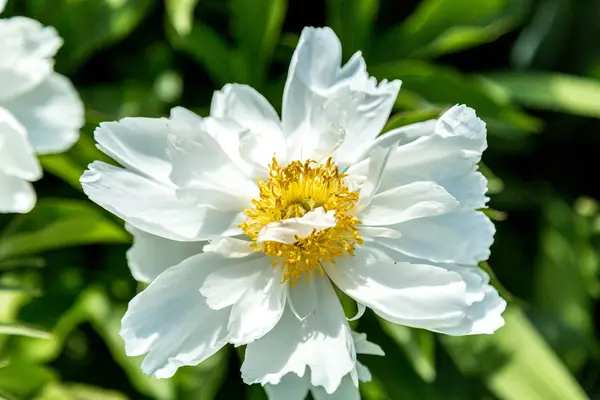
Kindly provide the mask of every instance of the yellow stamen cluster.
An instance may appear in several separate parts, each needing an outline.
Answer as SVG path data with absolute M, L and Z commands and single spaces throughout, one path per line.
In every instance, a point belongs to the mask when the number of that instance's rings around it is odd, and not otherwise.
M 341 173 L 330 157 L 324 165 L 311 160 L 305 162 L 295 161 L 281 168 L 274 157 L 272 163 L 269 167 L 269 178 L 265 181 L 259 181 L 260 198 L 252 200 L 254 208 L 244 210 L 249 218 L 240 226 L 249 237 L 254 240 L 252 245 L 255 249 L 275 259 L 271 265 L 280 266 L 284 271 L 284 280 L 294 284 L 304 275 L 310 280 L 311 274 L 324 273 L 321 262 L 335 262 L 335 258 L 347 254 L 353 256 L 356 243 L 362 245 L 363 241 L 356 226 L 360 222 L 351 212 L 358 199 L 358 193 L 349 191 L 344 182 L 345 175 Z M 293 244 L 286 244 L 272 241 L 257 243 L 256 240 L 262 228 L 270 223 L 301 216 L 319 207 L 323 207 L 326 212 L 334 209 L 337 222 L 335 226 L 311 234 L 304 238 L 300 238 Z

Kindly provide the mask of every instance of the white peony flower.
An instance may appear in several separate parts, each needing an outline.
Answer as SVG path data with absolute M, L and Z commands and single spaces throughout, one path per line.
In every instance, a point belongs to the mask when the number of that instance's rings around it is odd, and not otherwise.
M 99 148 L 124 168 L 94 161 L 80 179 L 86 194 L 94 201 L 125 220 L 135 239 L 127 258 L 135 279 L 151 284 L 131 301 L 120 330 L 129 356 L 146 355 L 141 369 L 160 378 L 171 377 L 180 366 L 198 364 L 227 344 L 247 345 L 241 373 L 245 382 L 290 387 L 301 381 L 332 395 L 349 380 L 356 386 L 356 345 L 333 285 L 357 302 L 360 315 L 367 306 L 381 317 L 396 323 L 454 335 L 492 333 L 504 324 L 501 314 L 506 305 L 476 263 L 488 257 L 495 226 L 479 209 L 486 206 L 486 180 L 476 167 L 486 144 L 485 125 L 468 106 L 455 106 L 435 120 L 396 129 L 378 138 L 400 89 L 400 81 L 378 83 L 368 75 L 360 52 L 341 67 L 341 44 L 330 28 L 305 28 L 293 56 L 283 96 L 282 119 L 265 99 L 248 85 L 227 85 L 214 95 L 209 118 L 202 118 L 180 107 L 173 109 L 169 119 L 130 118 L 101 124 L 95 134 Z
M 62 40 L 52 27 L 44 27 L 37 21 L 22 17 L 14 17 L 0 20 L 0 212 L 13 212 L 26 213 L 34 207 L 36 200 L 35 192 L 30 182 L 40 179 L 42 175 L 42 170 L 35 154 L 57 153 L 68 149 L 78 138 L 80 128 L 83 124 L 83 104 L 69 80 L 53 71 L 53 57 L 62 44 Z M 0 13 L 4 8 L 6 1 L 0 0 Z

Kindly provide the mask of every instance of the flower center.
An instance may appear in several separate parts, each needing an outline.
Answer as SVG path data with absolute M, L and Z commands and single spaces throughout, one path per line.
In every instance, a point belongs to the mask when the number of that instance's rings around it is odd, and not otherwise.
M 244 210 L 249 218 L 240 226 L 248 236 L 254 240 L 252 244 L 256 251 L 263 252 L 268 256 L 274 258 L 272 265 L 285 269 L 283 282 L 288 281 L 293 285 L 304 275 L 309 281 L 312 274 L 324 274 L 321 262 L 335 262 L 335 258 L 347 254 L 353 256 L 356 243 L 362 245 L 363 241 L 356 226 L 360 222 L 351 212 L 359 197 L 358 193 L 349 191 L 344 181 L 345 174 L 342 174 L 330 157 L 324 165 L 311 160 L 305 162 L 295 161 L 284 167 L 280 167 L 274 157 L 272 163 L 269 167 L 269 178 L 265 181 L 259 181 L 260 198 L 252 200 L 254 208 Z M 315 230 L 304 238 L 296 237 L 297 241 L 292 244 L 281 243 L 272 241 L 256 242 L 260 232 L 267 224 L 287 219 L 301 217 L 320 206 L 326 212 L 331 210 L 335 211 L 336 225 L 319 231 Z

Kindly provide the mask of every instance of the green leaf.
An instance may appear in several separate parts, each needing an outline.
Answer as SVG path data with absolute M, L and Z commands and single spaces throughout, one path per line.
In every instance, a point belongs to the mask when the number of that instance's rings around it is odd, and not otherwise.
M 327 17 L 329 24 L 336 32 L 340 38 L 342 44 L 344 56 L 348 57 L 353 53 L 357 51 L 362 51 L 367 55 L 369 52 L 370 41 L 372 34 L 379 7 L 380 0 L 327 0 Z
M 370 66 L 370 72 L 379 79 L 402 79 L 403 87 L 421 96 L 429 102 L 440 107 L 449 107 L 458 103 L 465 104 L 475 109 L 480 117 L 487 122 L 491 119 L 498 119 L 518 130 L 528 132 L 536 132 L 540 127 L 540 121 L 520 111 L 511 105 L 508 97 L 504 92 L 496 90 L 485 81 L 481 81 L 478 77 L 468 76 L 450 68 L 438 66 L 431 63 L 413 60 L 406 60 Z
M 31 213 L 16 217 L 7 229 L 10 234 L 5 233 L 0 239 L 0 259 L 14 258 L 19 256 L 35 254 L 47 250 L 71 246 L 95 243 L 128 243 L 130 238 L 123 228 L 113 221 L 106 218 L 102 211 L 89 202 L 61 199 L 62 200 L 42 199 Z
M 49 339 L 52 337 L 50 333 L 36 328 L 31 327 L 21 323 L 0 323 L 0 335 L 9 335 L 24 336 L 45 339 Z
M 15 259 L 9 260 L 4 260 L 0 261 L 0 271 L 22 270 L 26 269 L 35 268 L 43 268 L 46 264 L 45 260 L 40 257 L 28 257 L 26 258 Z
M 540 203 L 543 211 L 541 227 L 538 258 L 535 268 L 535 290 L 536 304 L 540 311 L 534 315 L 535 321 L 548 336 L 548 340 L 571 369 L 577 371 L 587 361 L 591 354 L 599 350 L 594 335 L 594 302 L 591 296 L 593 289 L 598 283 L 598 258 L 591 242 L 591 225 L 586 217 L 578 215 L 568 203 L 556 195 L 541 196 Z
M 187 36 L 191 31 L 194 18 L 194 10 L 199 0 L 165 0 L 165 5 L 168 17 L 173 27 L 180 36 Z
M 184 36 L 179 35 L 171 25 L 167 21 L 165 29 L 168 40 L 174 48 L 190 55 L 204 67 L 214 82 L 216 86 L 222 86 L 227 83 L 234 82 L 243 82 L 247 81 L 247 75 L 246 66 L 241 55 L 228 45 L 222 37 L 209 26 L 197 20 L 193 26 L 192 30 L 188 35 Z
M 429 382 L 434 381 L 436 374 L 434 358 L 434 333 L 424 330 L 418 330 L 388 322 L 388 321 L 381 319 L 379 321 L 383 330 L 387 333 L 404 352 L 411 363 L 414 369 L 424 381 Z
M 129 400 L 126 396 L 118 392 L 112 390 L 108 390 L 93 386 L 81 384 L 65 383 L 52 382 L 45 386 L 41 394 L 35 398 L 38 400 Z
M 419 7 L 405 22 L 391 29 L 378 43 L 376 55 L 376 60 L 390 60 L 407 57 L 431 57 L 461 50 L 492 41 L 517 26 L 523 18 L 529 8 L 529 1 L 519 0 L 425 0 L 420 2 Z
M 287 0 L 231 0 L 230 5 L 231 10 L 232 32 L 243 55 L 245 68 L 249 69 L 250 74 L 248 83 L 258 88 L 264 83 L 273 54 L 278 41 L 287 6 Z
M 51 381 L 56 379 L 55 374 L 47 367 L 16 360 L 11 360 L 7 365 L 0 368 L 0 391 L 6 392 L 21 399 L 31 399 L 35 393 L 39 391 L 44 386 Z
M 488 388 L 499 398 L 505 400 L 586 400 L 587 396 L 577 382 L 543 339 L 532 324 L 518 307 L 512 306 L 504 314 L 506 325 L 492 335 L 466 336 L 460 337 L 440 336 L 441 341 L 461 371 L 468 377 L 479 377 L 484 380 Z
M 63 71 L 74 69 L 91 55 L 100 49 L 108 46 L 128 36 L 131 32 L 150 11 L 156 2 L 152 0 L 124 0 L 120 1 L 110 0 L 55 0 L 51 1 L 43 0 L 29 0 L 27 3 L 29 15 L 47 25 L 51 25 L 57 29 L 61 36 L 67 39 L 57 57 L 58 69 Z
M 227 363 L 229 352 L 229 348 L 224 348 L 197 366 L 181 368 L 178 372 L 175 378 L 177 382 L 178 392 L 177 399 L 182 400 L 194 400 L 198 399 L 207 400 L 213 400 L 227 377 Z
M 520 73 L 506 72 L 502 73 L 486 74 L 485 78 L 489 80 L 513 100 L 529 107 L 569 113 L 577 115 L 600 118 L 600 103 L 599 99 L 600 87 L 600 81 L 592 79 L 561 74 L 547 73 Z

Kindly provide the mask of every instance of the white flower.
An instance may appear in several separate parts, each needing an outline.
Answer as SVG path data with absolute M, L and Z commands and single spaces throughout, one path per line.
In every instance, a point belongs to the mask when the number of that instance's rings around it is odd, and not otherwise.
M 38 21 L 22 17 L 14 17 L 0 20 L 0 212 L 13 212 L 26 213 L 35 206 L 36 196 L 31 183 L 41 178 L 42 170 L 35 154 L 57 153 L 66 150 L 78 139 L 79 129 L 83 124 L 83 105 L 77 93 L 68 79 L 53 71 L 53 57 L 62 44 L 61 39 L 52 27 L 43 27 Z M 6 1 L 0 1 L 0 13 L 4 8 Z
M 485 125 L 469 107 L 455 106 L 435 120 L 396 129 L 379 137 L 400 88 L 400 81 L 378 83 L 367 75 L 363 57 L 358 52 L 341 68 L 341 44 L 331 29 L 306 28 L 302 34 L 290 66 L 283 97 L 282 119 L 259 93 L 245 85 L 227 85 L 214 95 L 210 116 L 204 119 L 182 108 L 173 108 L 169 119 L 130 118 L 101 124 L 94 134 L 101 150 L 121 164 L 122 168 L 95 161 L 81 179 L 85 191 L 92 200 L 125 220 L 136 241 L 127 256 L 135 279 L 151 284 L 131 301 L 120 330 L 129 356 L 147 354 L 141 367 L 146 373 L 165 378 L 172 376 L 180 366 L 198 364 L 228 343 L 247 346 L 241 373 L 245 382 L 287 386 L 299 376 L 332 395 L 358 369 L 351 331 L 333 285 L 357 301 L 360 316 L 366 305 L 381 317 L 396 323 L 454 335 L 492 333 L 502 325 L 505 303 L 488 283 L 489 278 L 476 264 L 488 257 L 495 227 L 479 209 L 485 207 L 487 182 L 476 166 L 486 145 Z

